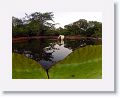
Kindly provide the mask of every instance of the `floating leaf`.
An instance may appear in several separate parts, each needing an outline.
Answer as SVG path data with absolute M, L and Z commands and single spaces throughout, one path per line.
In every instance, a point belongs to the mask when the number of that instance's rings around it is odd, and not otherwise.
M 24 56 L 16 53 L 13 53 L 12 56 L 12 78 L 15 79 L 40 79 L 38 78 L 42 79 L 46 79 L 47 77 L 46 71 L 44 70 L 40 64 L 35 61 Z
M 64 60 L 60 61 L 56 64 L 51 67 L 49 71 L 49 77 L 53 79 L 101 79 L 102 77 L 102 47 L 101 45 L 97 45 L 97 46 L 90 45 L 90 46 L 83 47 L 76 50 L 67 56 Z

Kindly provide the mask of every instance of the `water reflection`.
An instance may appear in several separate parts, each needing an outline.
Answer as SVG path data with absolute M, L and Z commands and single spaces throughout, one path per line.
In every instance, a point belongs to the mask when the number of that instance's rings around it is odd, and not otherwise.
M 42 39 L 38 39 L 36 40 L 30 40 L 25 42 L 13 43 L 13 49 L 12 47 L 13 52 L 15 52 L 21 54 L 22 54 L 37 61 L 46 69 L 47 69 L 53 64 L 63 59 L 69 54 L 77 48 L 78 48 L 88 45 L 94 45 L 101 44 L 101 41 L 91 39 L 87 39 L 73 40 L 64 40 L 58 41 L 58 40 Z

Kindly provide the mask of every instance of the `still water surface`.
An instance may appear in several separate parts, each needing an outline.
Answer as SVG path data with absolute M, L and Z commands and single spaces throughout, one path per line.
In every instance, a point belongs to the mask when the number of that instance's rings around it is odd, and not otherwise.
M 87 45 L 98 45 L 102 43 L 101 40 L 90 39 L 86 39 L 72 40 L 61 40 L 63 41 L 48 39 L 35 39 L 33 40 L 34 39 L 27 41 L 23 42 L 19 42 L 15 43 L 12 44 L 12 51 L 16 53 L 22 54 L 30 58 L 35 60 L 40 63 L 43 67 L 43 68 L 48 69 L 55 63 L 63 59 L 72 52 L 76 49 L 82 47 L 83 47 Z

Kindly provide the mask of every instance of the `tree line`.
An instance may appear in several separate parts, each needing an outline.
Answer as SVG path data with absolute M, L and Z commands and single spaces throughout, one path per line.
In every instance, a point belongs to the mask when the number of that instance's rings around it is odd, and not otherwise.
M 42 13 L 40 12 L 35 12 L 29 15 L 27 14 L 24 15 L 26 16 L 21 19 L 13 16 L 12 19 L 12 33 L 13 37 L 23 37 L 40 36 L 50 36 L 48 35 L 54 36 L 62 34 L 63 35 L 78 35 L 86 37 L 102 37 L 102 23 L 97 21 L 88 21 L 84 19 L 81 19 L 70 24 L 64 26 L 64 28 L 61 27 L 57 28 L 54 26 L 58 24 L 54 22 L 54 14 L 51 12 Z

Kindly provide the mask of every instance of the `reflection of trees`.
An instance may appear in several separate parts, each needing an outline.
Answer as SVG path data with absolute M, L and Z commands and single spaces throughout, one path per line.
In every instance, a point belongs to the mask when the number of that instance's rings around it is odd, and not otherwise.
M 79 47 L 80 43 L 80 41 L 74 40 L 65 40 L 65 43 L 64 47 L 74 50 L 74 49 Z
M 88 38 L 90 39 L 86 38 L 88 39 L 84 39 L 74 40 L 65 40 L 65 44 L 64 47 L 74 50 L 74 49 L 88 45 L 94 45 L 101 44 L 101 39 L 100 41 L 98 40 L 92 39 Z
M 85 41 L 87 45 L 98 45 L 102 44 L 102 41 L 97 39 L 87 38 Z
M 67 40 L 60 42 L 62 41 L 57 41 L 42 39 L 38 40 L 30 40 L 26 42 L 16 43 L 13 44 L 13 52 L 20 53 L 18 54 L 23 54 L 30 58 L 31 58 L 39 62 L 41 60 L 49 61 L 53 62 L 53 60 L 54 56 L 52 55 L 55 51 L 60 49 L 59 46 L 65 46 L 63 47 L 71 49 L 73 50 L 77 48 L 82 47 L 86 45 L 88 45 L 101 44 L 101 40 L 99 41 L 91 39 L 87 39 L 75 40 Z
M 14 52 L 26 55 L 28 57 L 33 59 L 37 61 L 44 60 L 48 61 L 52 61 L 52 57 L 53 59 L 52 54 L 54 52 L 47 52 L 48 50 L 53 49 L 54 49 L 54 44 L 48 44 L 50 43 L 50 39 L 48 42 L 48 40 L 46 41 L 43 39 L 39 39 L 41 40 L 31 40 L 26 42 L 13 44 L 14 45 L 13 50 Z M 44 49 L 44 47 L 49 47 L 49 49 Z

